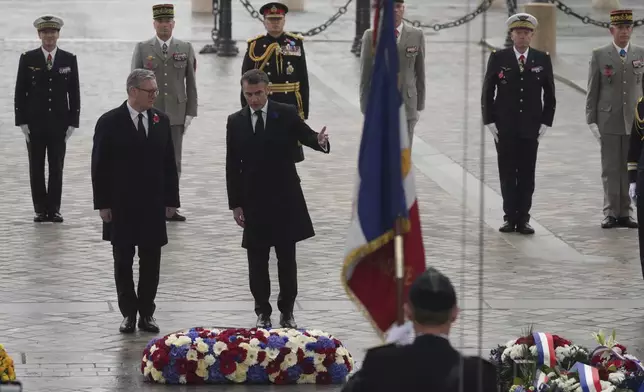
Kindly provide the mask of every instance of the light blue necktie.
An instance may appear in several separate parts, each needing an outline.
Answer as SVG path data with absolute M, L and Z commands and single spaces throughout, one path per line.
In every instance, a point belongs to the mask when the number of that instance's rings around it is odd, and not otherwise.
M 627 54 L 625 50 L 623 49 L 621 49 L 620 53 L 619 53 L 622 58 L 626 57 L 626 53 Z

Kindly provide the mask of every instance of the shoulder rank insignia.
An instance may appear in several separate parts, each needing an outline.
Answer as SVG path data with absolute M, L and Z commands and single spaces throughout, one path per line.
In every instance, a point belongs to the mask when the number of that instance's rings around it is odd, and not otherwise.
M 304 39 L 305 38 L 301 35 L 289 32 L 286 32 L 285 34 L 291 37 L 296 38 L 303 41 Z
M 256 40 L 265 36 L 265 34 L 260 34 L 256 36 L 247 40 L 248 43 L 252 42 Z

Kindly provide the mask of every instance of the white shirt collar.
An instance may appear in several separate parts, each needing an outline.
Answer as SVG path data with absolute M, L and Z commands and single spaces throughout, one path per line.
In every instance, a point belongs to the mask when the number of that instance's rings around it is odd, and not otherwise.
M 405 22 L 401 22 L 399 26 L 395 28 L 398 32 L 398 36 L 399 38 L 401 34 L 403 29 L 404 23 Z
M 157 41 L 158 41 L 160 46 L 162 47 L 164 43 L 169 47 L 170 47 L 171 43 L 173 37 L 171 37 L 166 41 L 161 40 L 157 35 L 156 37 Z
M 129 103 L 129 100 L 127 103 L 127 107 L 133 120 L 136 119 L 138 122 L 138 118 L 139 113 L 142 113 L 145 120 L 147 120 L 148 116 L 147 110 L 142 112 L 139 112 L 134 109 Z
M 525 57 L 523 58 L 527 60 L 527 59 L 529 52 L 530 49 L 529 46 L 523 54 L 517 51 L 516 47 L 513 47 L 514 52 L 517 59 L 518 60 L 522 54 Z
M 623 48 L 619 47 L 613 40 L 613 45 L 616 49 L 618 53 L 623 49 L 628 53 L 630 45 L 630 42 L 627 44 L 625 48 Z
M 52 58 L 53 59 L 54 59 L 57 51 L 57 47 L 56 47 L 50 52 L 49 52 L 42 47 L 41 48 L 43 53 L 46 59 L 48 55 L 51 54 Z
M 267 114 L 268 100 L 267 100 L 265 104 L 260 110 L 261 110 L 263 115 L 265 115 Z M 249 105 L 249 109 L 250 111 L 252 116 L 255 112 L 255 110 L 253 110 Z

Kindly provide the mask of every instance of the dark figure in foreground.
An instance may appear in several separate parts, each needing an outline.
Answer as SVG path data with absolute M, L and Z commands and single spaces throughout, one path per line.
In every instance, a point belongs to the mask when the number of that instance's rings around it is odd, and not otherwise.
M 94 196 L 94 209 L 99 210 L 103 225 L 103 240 L 110 241 L 113 247 L 114 266 L 119 308 L 124 318 L 120 328 L 121 333 L 130 333 L 134 331 L 138 312 L 140 316 L 138 327 L 149 332 L 160 332 L 154 319 L 155 299 L 159 280 L 161 249 L 168 241 L 166 229 L 166 217 L 172 216 L 180 205 L 177 168 L 175 160 L 170 121 L 164 113 L 152 107 L 158 91 L 153 71 L 135 68 L 127 79 L 128 101 L 101 116 L 96 125 L 92 155 L 92 181 Z M 136 247 L 139 255 L 139 276 L 138 291 L 134 287 L 132 268 Z
M 352 377 L 342 390 L 344 392 L 389 392 L 394 391 L 417 392 L 435 391 L 446 392 L 458 392 L 462 379 L 465 391 L 497 392 L 497 383 L 496 368 L 489 362 L 477 357 L 464 357 L 450 345 L 448 336 L 459 312 L 455 290 L 449 279 L 431 267 L 414 281 L 409 292 L 409 301 L 405 306 L 406 317 L 412 322 L 416 337 L 411 345 L 390 344 L 372 349 L 368 351 L 361 369 Z M 482 384 L 479 383 L 478 376 L 482 366 Z M 399 336 L 401 341 L 406 341 L 407 337 L 403 334 Z M 391 375 L 404 375 L 404 377 L 395 377 Z
M 506 233 L 517 231 L 522 234 L 534 234 L 534 229 L 529 225 L 530 213 L 535 185 L 535 171 L 539 142 L 553 122 L 556 103 L 553 71 L 550 55 L 529 46 L 537 25 L 537 20 L 529 14 L 516 14 L 509 18 L 507 22 L 514 43 L 513 47 L 493 52 L 489 58 L 481 97 L 483 121 L 495 139 L 505 222 L 499 231 Z
M 263 15 L 266 32 L 248 40 L 248 47 L 242 63 L 242 74 L 251 69 L 258 69 L 264 71 L 268 76 L 271 83 L 270 98 L 274 101 L 294 105 L 302 119 L 308 119 L 309 111 L 309 81 L 306 58 L 304 48 L 304 37 L 284 31 L 285 21 L 288 7 L 282 3 L 272 2 L 263 5 L 258 12 Z M 304 160 L 304 155 L 301 143 L 296 143 L 293 148 L 292 153 L 293 158 L 296 163 Z M 246 106 L 246 100 L 242 91 L 241 98 L 241 107 Z
M 642 155 L 644 151 L 642 147 L 644 136 L 644 118 L 640 117 L 644 114 L 644 98 L 640 98 L 636 107 L 634 120 L 630 136 L 630 143 L 628 153 L 628 160 L 627 167 L 630 186 L 629 187 L 629 196 L 635 201 L 637 208 L 637 216 L 638 222 L 644 221 L 644 159 Z M 644 226 L 638 225 L 638 234 L 641 264 L 643 277 L 644 277 Z
M 42 42 L 42 47 L 23 53 L 20 58 L 15 89 L 15 125 L 21 128 L 27 143 L 31 192 L 35 213 L 34 222 L 64 222 L 60 212 L 62 189 L 64 160 L 66 151 L 66 143 L 79 124 L 80 108 L 80 92 L 77 60 L 75 55 L 56 46 L 63 23 L 62 19 L 52 16 L 44 16 L 35 20 L 34 25 Z M 45 172 L 45 158 L 46 154 L 49 166 L 49 176 L 46 187 Z
M 331 147 L 324 129 L 319 133 L 313 131 L 298 114 L 294 106 L 268 100 L 269 78 L 262 70 L 249 70 L 242 76 L 241 85 L 248 104 L 244 108 L 228 117 L 226 141 L 227 148 L 226 163 L 226 178 L 229 206 L 238 225 L 244 229 L 242 245 L 247 250 L 250 288 L 255 300 L 255 311 L 258 317 L 256 327 L 271 328 L 270 283 L 268 265 L 270 248 L 275 247 L 277 257 L 280 292 L 277 305 L 281 313 L 280 326 L 287 328 L 296 328 L 293 312 L 297 288 L 296 243 L 315 235 L 294 162 L 289 152 L 297 141 L 315 150 L 328 153 Z

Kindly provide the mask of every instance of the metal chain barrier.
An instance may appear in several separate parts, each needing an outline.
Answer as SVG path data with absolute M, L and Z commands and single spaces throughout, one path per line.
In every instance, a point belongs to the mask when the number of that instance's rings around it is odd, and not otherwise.
M 406 19 L 404 20 L 416 27 L 422 28 L 433 29 L 434 31 L 438 31 L 449 28 L 461 26 L 471 21 L 481 14 L 488 10 L 492 4 L 492 0 L 483 0 L 475 10 L 456 20 L 444 23 L 430 24 L 425 24 L 417 20 L 413 21 Z
M 303 36 L 309 37 L 314 36 L 323 32 L 324 31 L 343 15 L 347 13 L 348 7 L 352 2 L 354 0 L 348 0 L 343 6 L 339 7 L 338 11 L 325 22 L 320 25 L 308 30 L 309 31 L 303 32 L 296 31 L 293 33 L 299 34 Z M 251 17 L 258 20 L 263 22 L 263 19 L 258 11 L 252 5 L 249 0 L 239 0 L 242 4 L 249 13 Z
M 576 12 L 559 0 L 548 0 L 552 3 L 561 11 L 568 15 L 572 16 L 580 20 L 585 24 L 589 24 L 594 25 L 600 27 L 609 28 L 611 23 L 600 21 L 595 20 L 587 16 L 582 16 Z M 634 20 L 634 27 L 638 27 L 644 25 L 644 19 Z
M 213 13 L 212 11 L 214 18 L 214 26 L 212 30 L 211 31 L 211 35 L 213 42 L 216 42 L 218 37 L 219 32 L 219 28 L 218 24 L 219 20 L 219 2 L 218 0 L 214 0 L 213 3 Z

